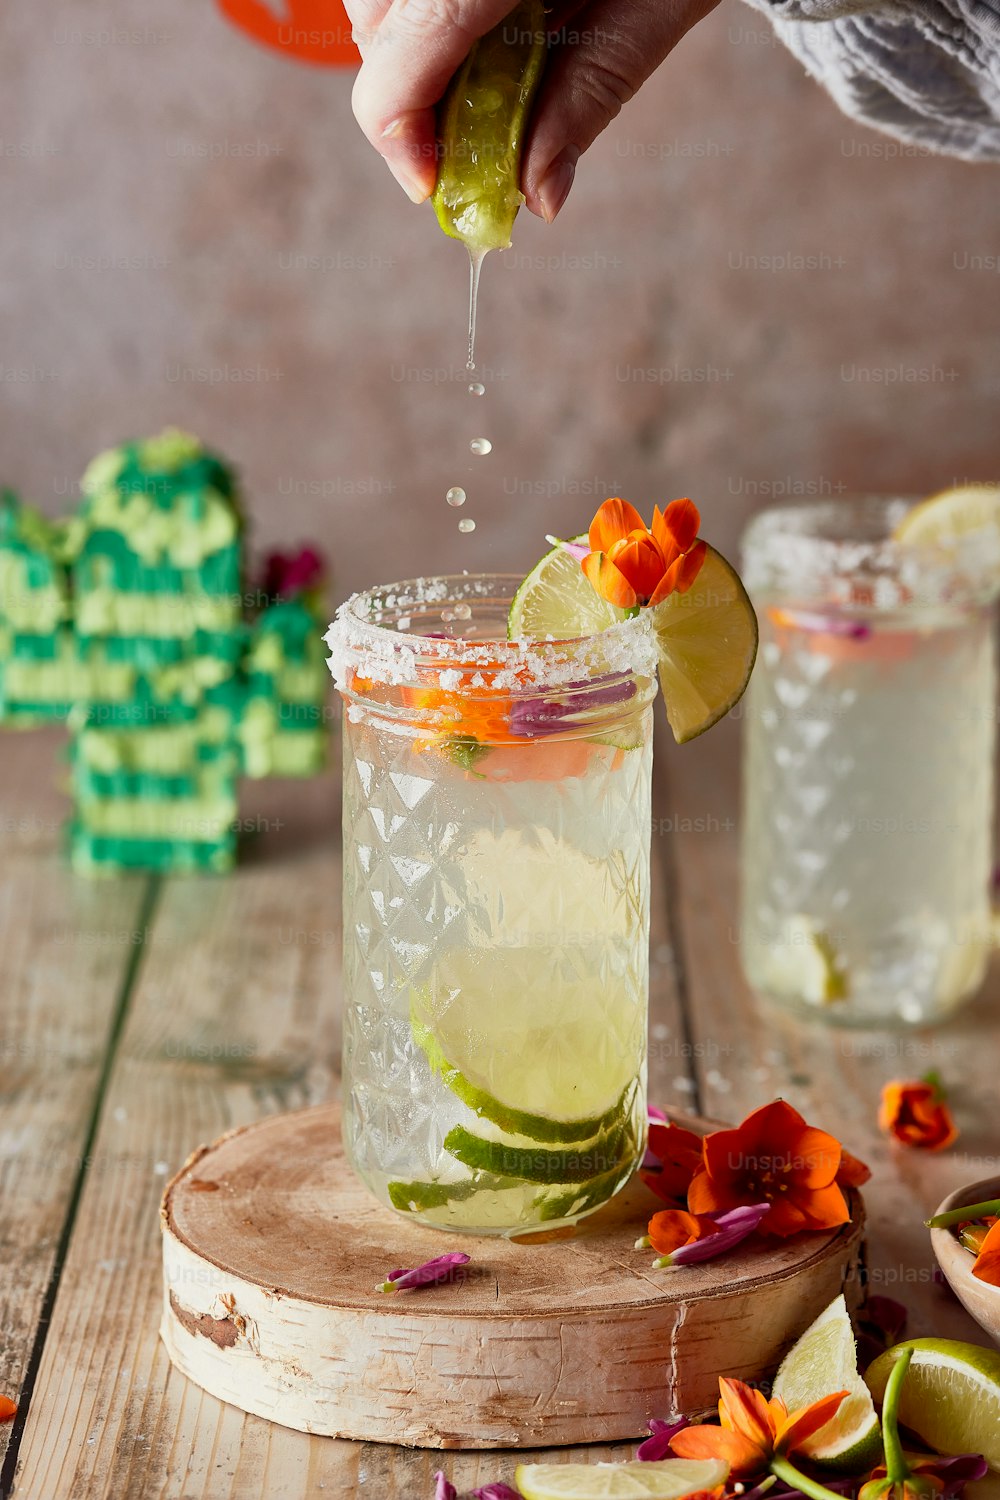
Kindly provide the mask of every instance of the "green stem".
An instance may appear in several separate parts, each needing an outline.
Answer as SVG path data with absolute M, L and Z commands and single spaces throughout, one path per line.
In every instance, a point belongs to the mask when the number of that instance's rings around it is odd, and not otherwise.
M 905 1347 L 891 1370 L 884 1395 L 882 1413 L 882 1430 L 886 1476 L 893 1485 L 901 1484 L 911 1476 L 911 1470 L 905 1458 L 899 1436 L 897 1419 L 900 1397 L 913 1353 L 912 1347 Z
M 801 1473 L 787 1458 L 775 1455 L 771 1457 L 770 1468 L 771 1474 L 782 1480 L 790 1486 L 815 1500 L 843 1500 L 831 1490 Z
M 925 1228 L 946 1228 L 965 1221 L 990 1216 L 1000 1215 L 1000 1199 L 993 1199 L 951 1210 L 937 1215 L 925 1221 Z

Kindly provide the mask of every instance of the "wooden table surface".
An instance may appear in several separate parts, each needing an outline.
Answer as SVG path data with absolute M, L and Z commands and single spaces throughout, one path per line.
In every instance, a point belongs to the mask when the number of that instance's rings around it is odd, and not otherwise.
M 0 1429 L 1 1493 L 22 1500 L 247 1500 L 361 1494 L 385 1500 L 432 1500 L 435 1470 L 443 1467 L 460 1491 L 513 1475 L 513 1453 L 439 1453 L 312 1438 L 225 1407 L 172 1371 L 157 1336 L 160 1300 L 159 1200 L 165 1182 L 195 1146 L 242 1122 L 329 1098 L 338 1088 L 340 962 L 338 784 L 334 773 L 311 783 L 244 784 L 241 812 L 254 834 L 240 871 L 230 878 L 79 880 L 58 853 L 65 800 L 53 787 L 62 737 L 39 731 L 0 739 L 0 1170 L 0 1390 L 21 1403 L 14 1423 Z M 654 860 L 650 1097 L 661 1104 L 733 1119 L 780 1093 L 870 1163 L 870 1287 L 908 1303 L 913 1331 L 986 1341 L 955 1301 L 933 1281 L 931 1251 L 921 1220 L 951 1188 L 996 1170 L 995 1096 L 1000 1013 L 996 967 L 983 995 L 946 1028 L 898 1034 L 842 1031 L 763 1017 L 742 981 L 737 958 L 736 724 L 681 750 L 661 744 L 652 840 Z M 918 1076 L 934 1067 L 949 1084 L 963 1133 L 957 1148 L 938 1156 L 901 1152 L 879 1136 L 874 1122 L 880 1085 L 891 1076 Z M 591 1460 L 631 1457 L 632 1444 L 578 1450 Z

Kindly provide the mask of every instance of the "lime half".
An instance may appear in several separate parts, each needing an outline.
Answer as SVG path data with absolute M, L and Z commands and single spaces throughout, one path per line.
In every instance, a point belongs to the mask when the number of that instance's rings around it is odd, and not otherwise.
M 898 1419 L 937 1452 L 948 1455 L 980 1452 L 993 1469 L 1000 1469 L 1000 1350 L 957 1341 L 933 1338 L 919 1338 L 897 1345 L 875 1360 L 864 1377 L 876 1400 L 882 1399 L 893 1364 L 906 1347 L 914 1350 L 902 1391 Z
M 975 532 L 992 528 L 1000 530 L 1000 485 L 982 483 L 958 486 L 940 492 L 921 502 L 906 514 L 894 531 L 894 540 L 908 544 L 946 543 Z
M 801 1450 L 812 1460 L 829 1468 L 855 1473 L 877 1464 L 882 1452 L 880 1425 L 870 1393 L 857 1368 L 856 1346 L 844 1295 L 838 1296 L 807 1329 L 783 1360 L 774 1383 L 773 1394 L 784 1402 L 790 1412 L 808 1405 L 837 1390 L 849 1391 L 834 1417 Z
M 754 664 L 758 636 L 756 616 L 737 572 L 710 546 L 694 585 L 684 594 L 671 594 L 649 612 L 659 651 L 659 676 L 669 722 L 679 744 L 700 735 L 728 712 L 744 693 Z M 627 618 L 629 613 L 608 603 L 593 588 L 573 554 L 561 545 L 546 554 L 521 584 L 511 604 L 508 621 L 509 639 L 570 639 L 598 633 Z M 586 545 L 585 535 L 574 540 Z
M 723 1460 L 698 1460 L 670 1459 L 657 1462 L 634 1461 L 616 1464 L 521 1464 L 515 1472 L 515 1484 L 526 1500 L 675 1500 L 698 1491 L 711 1490 L 724 1483 L 729 1473 L 729 1465 Z

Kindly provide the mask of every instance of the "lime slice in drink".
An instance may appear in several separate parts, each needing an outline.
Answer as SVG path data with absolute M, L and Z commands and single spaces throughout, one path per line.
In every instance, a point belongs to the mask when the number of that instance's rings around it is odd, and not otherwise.
M 818 1006 L 826 1006 L 847 998 L 849 991 L 848 979 L 839 959 L 833 942 L 828 933 L 805 915 L 796 914 L 789 918 L 768 952 L 762 981 L 768 991 L 782 998 Z
M 469 1177 L 457 1182 L 431 1181 L 390 1181 L 387 1190 L 393 1207 L 402 1212 L 425 1212 L 465 1200 L 481 1192 L 497 1193 L 524 1186 L 520 1182 L 483 1173 L 475 1173 Z
M 729 1464 L 723 1460 L 699 1460 L 669 1459 L 657 1462 L 634 1461 L 614 1464 L 521 1464 L 515 1472 L 515 1484 L 526 1500 L 677 1500 L 686 1495 L 713 1489 L 725 1482 L 729 1473 Z
M 849 1391 L 834 1417 L 807 1443 L 808 1458 L 832 1469 L 855 1473 L 877 1464 L 882 1452 L 880 1427 L 869 1390 L 857 1370 L 856 1345 L 844 1297 L 839 1295 L 807 1329 L 784 1358 L 774 1383 L 773 1395 L 783 1401 L 791 1412 L 804 1407 L 839 1389 Z
M 463 1073 L 449 1063 L 432 1032 L 418 1019 L 411 1009 L 411 1028 L 414 1039 L 423 1051 L 431 1068 L 454 1094 L 476 1114 L 492 1122 L 505 1131 L 541 1142 L 576 1142 L 589 1139 L 602 1129 L 624 1118 L 625 1096 L 621 1097 L 612 1108 L 602 1115 L 564 1121 L 505 1105 L 486 1090 L 470 1081 Z
M 443 232 L 464 242 L 473 251 L 509 247 L 514 219 L 523 200 L 520 190 L 521 155 L 529 116 L 548 50 L 543 0 L 521 0 L 508 16 L 476 42 L 453 78 L 439 107 L 438 124 L 441 159 L 432 201 Z
M 898 1420 L 936 1451 L 946 1455 L 981 1453 L 993 1469 L 1000 1469 L 1000 1350 L 957 1341 L 934 1338 L 919 1338 L 897 1345 L 876 1359 L 866 1372 L 866 1381 L 877 1402 L 882 1399 L 893 1363 L 907 1346 L 914 1352 L 901 1394 Z
M 733 707 L 745 691 L 755 659 L 758 635 L 756 616 L 738 574 L 722 556 L 709 546 L 696 582 L 687 593 L 670 595 L 649 612 L 658 643 L 660 682 L 671 727 L 678 744 L 692 739 L 712 726 Z M 511 604 L 508 620 L 509 639 L 569 639 L 597 633 L 628 617 L 628 612 L 609 604 L 594 590 L 573 554 L 561 546 L 546 554 L 521 584 Z M 586 544 L 586 536 L 575 540 Z
M 485 1115 L 498 1106 L 534 1117 L 524 1135 L 537 1140 L 565 1138 L 557 1127 L 572 1122 L 573 1140 L 587 1139 L 596 1132 L 590 1126 L 618 1118 L 625 1093 L 639 1073 L 645 1051 L 644 1021 L 633 984 L 624 974 L 590 972 L 585 966 L 586 948 L 576 962 L 542 963 L 538 947 L 510 947 L 499 973 L 474 947 L 442 955 L 427 986 L 411 993 L 410 1014 L 415 1036 L 426 1053 L 433 1043 L 434 1056 L 461 1075 L 467 1104 L 476 1098 Z
M 965 484 L 942 491 L 923 501 L 907 513 L 895 529 L 894 540 L 908 544 L 946 543 L 978 531 L 994 528 L 1000 530 L 1000 484 Z
M 634 1154 L 635 1142 L 631 1131 L 620 1124 L 588 1141 L 562 1149 L 515 1146 L 481 1137 L 461 1126 L 455 1126 L 445 1136 L 443 1148 L 471 1169 L 532 1182 L 558 1184 L 574 1182 L 589 1183 L 596 1177 L 613 1171 L 619 1165 L 624 1168 Z

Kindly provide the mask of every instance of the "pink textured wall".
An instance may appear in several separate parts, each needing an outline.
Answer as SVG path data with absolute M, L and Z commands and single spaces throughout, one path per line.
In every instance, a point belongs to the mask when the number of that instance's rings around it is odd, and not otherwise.
M 67 505 L 84 462 L 100 447 L 170 422 L 190 426 L 241 463 L 259 543 L 314 535 L 334 552 L 338 595 L 363 583 L 440 567 L 525 566 L 539 553 L 544 531 L 580 528 L 605 493 L 622 492 L 641 505 L 687 492 L 703 505 L 708 533 L 731 549 L 744 517 L 776 491 L 927 490 L 955 477 L 996 475 L 1000 284 L 996 170 L 937 159 L 852 126 L 737 0 L 702 25 L 584 160 L 566 210 L 551 229 L 522 213 L 513 250 L 485 265 L 479 361 L 495 373 L 486 399 L 464 394 L 465 270 L 461 248 L 439 235 L 430 207 L 412 208 L 359 135 L 349 112 L 350 75 L 292 64 L 232 31 L 209 2 L 157 8 L 111 0 L 98 13 L 53 0 L 9 12 L 0 62 L 0 309 L 0 476 L 53 512 Z M 461 537 L 443 492 L 464 482 L 478 532 Z M 494 440 L 490 458 L 470 460 L 466 444 L 476 434 Z

